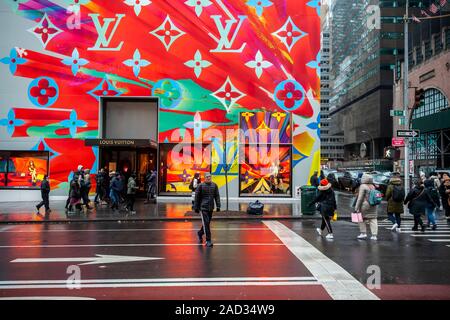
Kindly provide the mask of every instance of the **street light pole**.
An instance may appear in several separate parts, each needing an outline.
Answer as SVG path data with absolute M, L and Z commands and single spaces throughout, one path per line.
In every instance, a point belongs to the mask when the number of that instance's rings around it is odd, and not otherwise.
M 408 100 L 408 76 L 409 64 L 408 55 L 409 51 L 408 42 L 408 33 L 409 11 L 408 13 L 409 5 L 409 0 L 406 0 L 406 4 L 404 20 L 404 61 L 403 92 L 403 101 L 404 121 L 404 125 L 405 129 L 409 129 L 409 123 Z M 409 180 L 409 138 L 405 138 L 404 157 L 404 182 L 405 186 L 404 187 L 406 193 L 408 193 L 410 184 Z
M 360 132 L 367 134 L 371 139 L 372 143 L 372 151 L 373 171 L 375 171 L 375 144 L 373 136 L 372 136 L 368 131 L 364 130 Z

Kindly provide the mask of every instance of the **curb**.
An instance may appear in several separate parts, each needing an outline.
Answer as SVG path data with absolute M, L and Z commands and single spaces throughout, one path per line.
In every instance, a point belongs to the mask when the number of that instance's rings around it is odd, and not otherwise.
M 158 221 L 166 221 L 170 222 L 195 220 L 196 221 L 202 219 L 199 217 L 186 216 L 188 217 L 159 217 L 137 218 L 131 218 L 123 217 L 123 219 L 119 217 L 108 219 L 95 219 L 97 220 L 89 219 L 65 220 L 53 220 L 31 221 L 0 221 L 0 225 L 13 224 L 60 224 L 64 223 L 68 224 L 73 223 L 83 223 L 116 222 L 120 223 L 125 222 L 135 222 Z M 222 221 L 231 220 L 237 221 L 238 220 L 260 220 L 258 221 L 267 220 L 321 220 L 321 215 L 303 215 L 301 216 L 266 216 L 262 217 L 258 216 L 244 216 L 240 217 L 214 216 L 212 220 L 218 220 Z M 351 221 L 351 216 L 345 216 L 343 217 L 339 217 L 337 221 Z M 387 219 L 384 217 L 379 217 L 378 221 Z M 401 218 L 404 220 L 414 220 L 411 218 Z

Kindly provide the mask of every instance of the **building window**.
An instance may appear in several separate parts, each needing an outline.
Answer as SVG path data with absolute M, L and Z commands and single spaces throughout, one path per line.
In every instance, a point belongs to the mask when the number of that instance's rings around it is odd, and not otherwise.
M 40 183 L 43 179 L 48 173 L 49 157 L 49 151 L 0 151 L 0 188 L 15 188 L 40 189 Z
M 434 49 L 436 55 L 442 51 L 442 41 L 441 34 L 438 34 L 434 36 Z
M 422 48 L 420 47 L 416 47 L 416 63 L 419 64 L 423 61 L 423 59 Z
M 413 53 L 411 50 L 408 55 L 408 62 L 410 67 L 414 66 L 415 63 Z
M 450 28 L 448 28 L 447 30 L 446 28 L 445 35 L 445 39 L 446 49 L 449 49 L 450 47 Z
M 426 41 L 424 42 L 425 54 L 425 59 L 429 59 L 432 55 L 431 41 L 430 43 L 430 41 Z
M 438 146 L 439 142 L 439 133 L 433 132 L 429 133 L 422 134 L 413 140 L 412 145 L 410 152 L 411 159 L 417 160 L 421 160 L 436 159 L 440 153 Z
M 449 107 L 448 99 L 447 101 L 446 97 L 438 90 L 433 88 L 425 91 L 423 101 L 421 106 L 414 110 L 413 114 L 412 119 L 416 119 L 431 115 L 439 112 Z

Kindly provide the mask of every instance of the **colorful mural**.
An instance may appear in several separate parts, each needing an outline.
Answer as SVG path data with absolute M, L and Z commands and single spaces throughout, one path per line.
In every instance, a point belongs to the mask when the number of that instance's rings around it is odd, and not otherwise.
M 237 141 L 228 137 L 225 150 L 222 141 L 205 137 L 206 131 L 214 129 L 223 132 L 241 127 L 239 114 L 265 111 L 280 124 L 293 127 L 283 131 L 282 141 L 287 139 L 292 142 L 292 148 L 285 153 L 292 163 L 293 178 L 296 184 L 306 184 L 310 171 L 318 168 L 319 137 L 320 43 L 320 1 L 310 0 L 116 0 L 22 0 L 1 2 L 1 29 L 0 74 L 9 94 L 0 94 L 0 141 L 3 149 L 24 149 L 24 140 L 29 150 L 46 150 L 50 152 L 50 179 L 53 189 L 65 195 L 69 174 L 80 164 L 95 171 L 98 149 L 84 145 L 84 139 L 98 137 L 99 97 L 104 96 L 156 96 L 160 97 L 159 124 L 159 144 L 177 143 L 187 136 L 213 145 L 211 170 L 220 187 L 224 185 L 224 166 L 216 161 L 225 152 L 229 160 L 229 182 L 239 177 L 237 162 Z M 285 119 L 277 118 L 277 114 L 286 114 Z

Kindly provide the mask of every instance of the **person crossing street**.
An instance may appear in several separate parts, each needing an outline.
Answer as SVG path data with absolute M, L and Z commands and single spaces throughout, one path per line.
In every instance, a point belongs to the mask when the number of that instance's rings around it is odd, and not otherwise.
M 49 200 L 50 186 L 47 175 L 45 175 L 43 180 L 41 183 L 41 192 L 42 200 L 36 207 L 39 215 L 39 211 L 42 206 L 46 207 L 45 208 L 45 213 L 47 214 L 51 212 L 49 205 Z
M 202 227 L 198 232 L 198 236 L 200 243 L 203 243 L 203 235 L 206 235 L 206 244 L 209 248 L 213 246 L 211 235 L 210 225 L 214 209 L 215 205 L 219 213 L 220 209 L 220 196 L 217 184 L 211 181 L 211 173 L 205 173 L 205 181 L 198 186 L 196 190 L 194 204 L 194 209 L 196 213 L 201 213 L 202 223 Z

